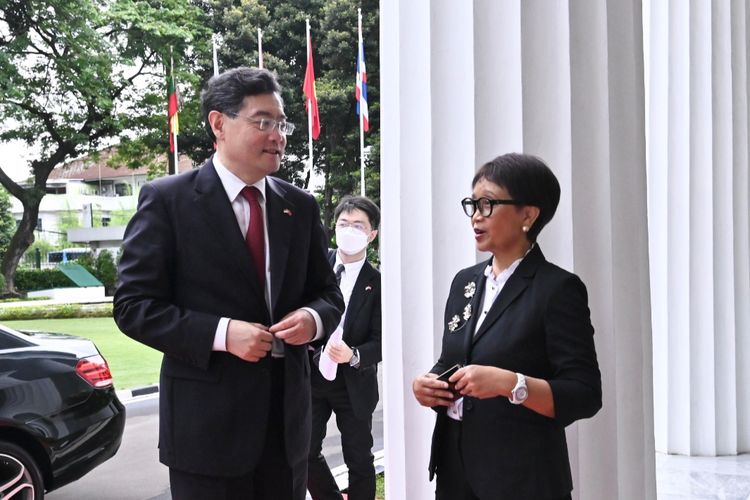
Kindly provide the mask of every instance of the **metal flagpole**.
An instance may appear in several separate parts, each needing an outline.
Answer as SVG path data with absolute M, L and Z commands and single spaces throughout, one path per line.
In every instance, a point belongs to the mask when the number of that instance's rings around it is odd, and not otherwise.
M 365 191 L 365 172 L 364 149 L 364 121 L 362 107 L 362 99 L 363 97 L 360 93 L 360 108 L 359 119 L 360 141 L 360 153 L 361 175 L 361 196 L 366 196 Z M 361 72 L 361 67 L 362 61 L 359 60 L 361 53 L 360 49 L 363 43 L 362 32 L 362 22 L 361 9 L 358 9 L 358 56 L 357 54 L 358 62 L 358 71 Z
M 212 34 L 213 54 L 213 64 L 214 76 L 218 76 L 219 74 L 219 70 L 218 59 L 216 41 L 216 34 Z
M 258 26 L 257 30 L 258 36 L 258 58 L 259 62 L 258 67 L 263 69 L 264 65 L 263 57 L 262 42 L 262 32 L 260 28 Z

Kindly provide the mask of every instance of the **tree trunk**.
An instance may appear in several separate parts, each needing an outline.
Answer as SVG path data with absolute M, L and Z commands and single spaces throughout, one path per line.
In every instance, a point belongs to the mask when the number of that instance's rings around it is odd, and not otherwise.
M 15 289 L 15 280 L 16 270 L 21 258 L 26 251 L 35 240 L 34 231 L 37 226 L 39 210 L 40 204 L 45 192 L 36 188 L 26 189 L 22 201 L 24 208 L 22 218 L 16 231 L 3 258 L 1 266 L 2 274 L 5 279 L 5 288 L 4 295 L 17 297 L 21 294 Z

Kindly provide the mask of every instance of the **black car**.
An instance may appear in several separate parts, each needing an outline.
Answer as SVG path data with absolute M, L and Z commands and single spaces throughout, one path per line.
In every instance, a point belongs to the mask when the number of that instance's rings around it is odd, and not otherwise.
M 45 491 L 50 491 L 79 478 L 114 455 L 120 446 L 125 420 L 125 408 L 116 396 L 109 367 L 91 340 L 61 334 L 21 332 L 0 326 L 0 499 L 10 498 L 10 492 L 16 492 L 14 499 L 42 499 Z

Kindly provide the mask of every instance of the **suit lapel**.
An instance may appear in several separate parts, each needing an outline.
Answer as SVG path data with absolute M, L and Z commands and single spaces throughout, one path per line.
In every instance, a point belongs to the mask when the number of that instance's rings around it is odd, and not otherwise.
M 482 302 L 486 281 L 484 274 L 485 267 L 490 264 L 492 260 L 488 260 L 484 265 L 479 268 L 472 281 L 475 285 L 475 291 L 470 301 L 472 314 L 464 328 L 464 359 L 465 357 L 464 366 L 470 363 L 471 346 L 477 321 L 480 315 Z
M 367 294 L 371 293 L 372 287 L 367 289 L 376 273 L 369 262 L 365 261 L 360 271 L 351 294 L 349 302 L 347 307 L 344 328 L 344 337 L 348 332 L 348 328 L 362 306 L 365 298 Z
M 293 230 L 295 207 L 286 197 L 286 189 L 272 177 L 266 177 L 266 213 L 268 226 L 269 252 L 271 280 L 271 312 L 275 309 L 284 279 L 287 261 L 290 249 L 290 242 Z M 273 318 L 277 320 L 281 318 Z
M 538 245 L 534 247 L 519 265 L 507 281 L 500 292 L 499 296 L 495 300 L 483 322 L 473 339 L 473 343 L 477 342 L 481 336 L 485 334 L 492 325 L 503 313 L 508 307 L 528 286 L 536 272 L 537 268 L 545 260 Z
M 227 261 L 233 263 L 245 277 L 258 297 L 262 299 L 264 295 L 251 262 L 251 258 L 226 193 L 210 159 L 200 170 L 196 178 L 194 200 L 205 218 L 205 225 L 214 232 L 215 240 L 222 242 L 228 257 Z

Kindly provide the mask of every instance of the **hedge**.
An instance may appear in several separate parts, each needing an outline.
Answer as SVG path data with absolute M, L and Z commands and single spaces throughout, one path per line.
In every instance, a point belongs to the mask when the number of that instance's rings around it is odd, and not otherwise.
M 0 321 L 36 319 L 56 319 L 75 318 L 98 317 L 112 317 L 112 303 L 99 303 L 97 304 L 62 304 L 39 306 L 8 306 L 0 308 Z
M 72 283 L 70 279 L 58 269 L 17 269 L 15 279 L 15 286 L 17 291 L 24 292 L 48 289 L 69 287 Z

